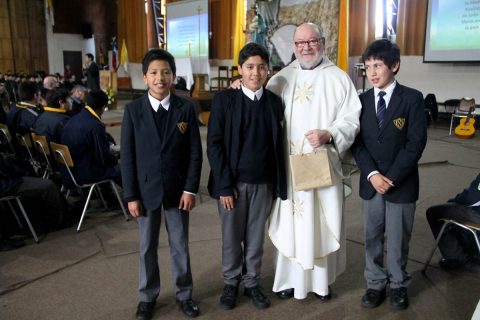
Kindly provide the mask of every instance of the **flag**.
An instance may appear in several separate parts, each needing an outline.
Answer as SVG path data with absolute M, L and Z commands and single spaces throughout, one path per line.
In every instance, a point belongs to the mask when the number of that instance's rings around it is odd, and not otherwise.
M 117 59 L 118 55 L 118 46 L 116 37 L 112 37 L 112 68 L 116 73 L 119 67 Z
M 125 41 L 125 39 L 123 39 L 122 44 L 120 59 L 120 64 L 124 66 L 123 67 L 126 73 L 128 73 L 128 53 Z
M 55 24 L 54 17 L 54 13 L 53 0 L 45 0 L 45 4 L 46 16 L 47 20 L 49 20 L 51 21 L 51 25 L 54 26 Z

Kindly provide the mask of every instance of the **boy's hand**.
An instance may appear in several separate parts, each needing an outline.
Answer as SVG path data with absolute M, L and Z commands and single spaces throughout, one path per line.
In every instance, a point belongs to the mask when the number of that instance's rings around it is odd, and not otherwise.
M 230 88 L 233 89 L 240 89 L 241 87 L 241 81 L 242 80 L 238 79 L 236 80 L 230 84 Z
M 128 209 L 130 214 L 135 218 L 143 215 L 143 208 L 140 200 L 136 200 L 134 201 L 128 202 Z
M 385 194 L 390 188 L 394 186 L 392 181 L 386 177 L 379 173 L 377 173 L 370 177 L 370 181 L 372 185 L 378 193 L 383 194 Z
M 310 130 L 305 133 L 305 136 L 309 143 L 313 148 L 317 148 L 325 144 L 330 140 L 331 136 L 330 132 L 326 130 L 314 129 L 315 130 Z
M 179 207 L 179 209 L 186 211 L 190 211 L 194 208 L 195 204 L 195 195 L 194 195 L 184 192 L 181 197 Z
M 234 208 L 234 197 L 232 196 L 220 196 L 219 202 L 223 205 L 226 210 L 230 210 Z

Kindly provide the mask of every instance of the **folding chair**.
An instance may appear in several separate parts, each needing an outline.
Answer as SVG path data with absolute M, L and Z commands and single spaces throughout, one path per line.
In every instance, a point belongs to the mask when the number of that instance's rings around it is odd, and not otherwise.
M 425 274 L 429 264 L 438 245 L 447 227 L 452 226 L 457 226 L 466 230 L 472 234 L 476 242 L 477 247 L 480 253 L 480 242 L 479 237 L 477 233 L 480 232 L 480 224 L 467 221 L 458 221 L 451 219 L 439 219 L 445 222 L 444 223 L 436 239 L 436 243 L 429 256 L 421 273 Z
M 25 210 L 23 206 L 19 196 L 6 196 L 0 198 L 0 204 L 1 202 L 5 202 L 7 203 L 17 222 L 20 227 L 23 228 L 22 224 L 16 213 L 15 209 L 10 201 L 15 201 L 17 204 L 23 216 L 26 221 L 34 239 L 37 244 L 39 240 L 35 231 Z
M 22 147 L 27 151 L 28 157 L 24 156 L 31 164 L 34 171 L 37 176 L 41 176 L 39 174 L 42 169 L 41 164 L 35 159 L 34 154 L 32 151 L 34 151 L 33 146 L 32 140 L 30 134 L 30 133 L 23 134 L 16 133 L 16 137 L 19 144 Z
M 15 149 L 12 144 L 12 137 L 8 128 L 5 124 L 0 123 L 0 132 L 2 136 L 2 140 L 6 142 L 11 150 L 12 154 L 15 154 Z
M 65 167 L 68 172 L 71 179 L 76 188 L 80 189 L 85 188 L 89 188 L 89 190 L 79 223 L 77 228 L 77 232 L 79 232 L 85 216 L 88 206 L 90 202 L 93 191 L 95 190 L 97 191 L 105 207 L 105 202 L 98 186 L 102 184 L 110 184 L 115 193 L 121 208 L 126 221 L 129 221 L 130 219 L 125 209 L 114 181 L 111 179 L 107 179 L 91 183 L 82 184 L 78 184 L 71 170 L 74 166 L 73 160 L 69 151 L 68 146 L 51 142 L 50 143 L 51 149 L 57 162 Z
M 54 171 L 50 163 L 49 157 L 51 153 L 48 144 L 46 136 L 38 135 L 32 132 L 31 134 L 33 142 L 38 153 L 43 155 L 45 160 L 45 170 L 43 174 L 42 178 L 47 179 L 49 178 L 49 176 L 54 174 Z

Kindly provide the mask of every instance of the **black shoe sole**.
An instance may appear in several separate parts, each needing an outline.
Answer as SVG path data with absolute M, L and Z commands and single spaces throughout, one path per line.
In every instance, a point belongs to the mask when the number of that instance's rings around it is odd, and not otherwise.
M 230 306 L 222 305 L 220 302 L 219 304 L 220 308 L 224 310 L 231 310 L 235 308 L 236 306 L 236 304 L 232 306 Z

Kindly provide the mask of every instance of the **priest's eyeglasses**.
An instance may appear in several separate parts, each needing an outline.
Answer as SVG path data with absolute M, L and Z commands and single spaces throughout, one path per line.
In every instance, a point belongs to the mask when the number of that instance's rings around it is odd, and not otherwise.
M 315 46 L 316 46 L 320 43 L 320 39 L 310 39 L 312 40 L 304 41 L 298 41 L 294 42 L 295 46 L 298 48 L 303 48 L 307 43 L 310 47 Z

